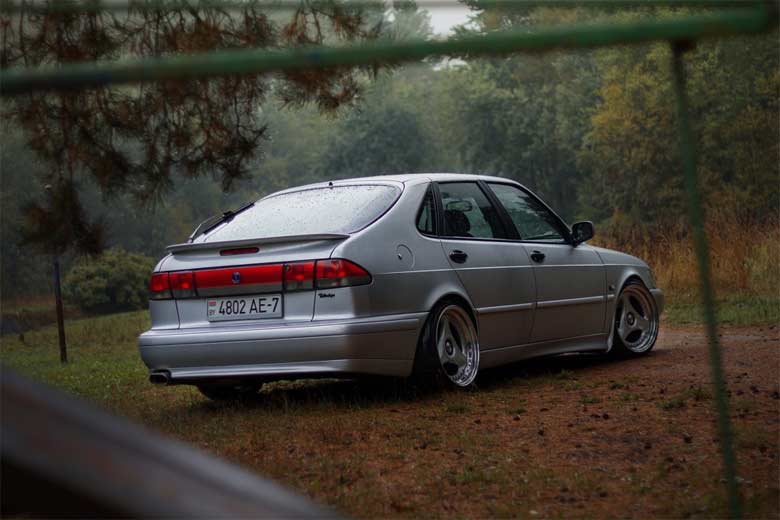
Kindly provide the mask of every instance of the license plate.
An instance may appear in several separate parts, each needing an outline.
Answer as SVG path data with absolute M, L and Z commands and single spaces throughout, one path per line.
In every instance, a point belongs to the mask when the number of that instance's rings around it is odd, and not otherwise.
M 219 321 L 268 318 L 279 318 L 283 316 L 282 307 L 282 294 L 269 294 L 260 296 L 241 296 L 233 297 L 213 298 L 207 299 L 207 316 L 209 321 Z

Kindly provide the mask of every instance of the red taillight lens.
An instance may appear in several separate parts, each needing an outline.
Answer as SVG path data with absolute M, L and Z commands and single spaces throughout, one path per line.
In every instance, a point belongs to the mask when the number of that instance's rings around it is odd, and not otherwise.
M 314 281 L 315 261 L 300 262 L 284 264 L 284 289 L 287 291 L 310 290 L 314 288 Z
M 179 272 L 169 272 L 170 287 L 174 298 L 191 298 L 196 295 L 195 288 L 194 275 L 192 271 L 183 271 Z
M 239 267 L 202 270 L 194 272 L 197 289 L 200 296 L 276 292 L 282 290 L 282 264 L 274 264 L 270 265 L 244 266 Z
M 151 278 L 149 285 L 149 298 L 152 300 L 158 300 L 169 299 L 172 297 L 169 283 L 169 273 L 154 273 Z
M 360 266 L 347 260 L 339 259 L 332 259 L 330 260 L 320 260 L 316 262 L 316 286 L 318 289 L 351 286 L 367 284 L 371 282 L 371 275 L 364 269 Z
M 340 259 L 322 260 L 248 266 L 190 271 L 178 271 L 162 273 L 154 273 L 149 284 L 151 300 L 176 299 L 241 294 L 312 290 L 362 285 L 371 283 L 371 275 L 365 269 L 351 261 Z

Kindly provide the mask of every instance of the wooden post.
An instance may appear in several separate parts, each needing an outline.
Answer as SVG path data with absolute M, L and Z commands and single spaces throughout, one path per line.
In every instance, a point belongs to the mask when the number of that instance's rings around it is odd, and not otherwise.
M 56 305 L 56 312 L 58 332 L 60 356 L 61 363 L 67 363 L 67 356 L 65 332 L 60 278 L 60 271 L 59 256 L 55 254 L 53 258 L 53 264 L 54 286 Z

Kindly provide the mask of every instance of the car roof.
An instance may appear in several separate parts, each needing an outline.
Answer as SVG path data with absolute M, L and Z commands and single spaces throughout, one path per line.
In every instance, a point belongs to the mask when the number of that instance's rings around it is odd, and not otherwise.
M 341 185 L 368 183 L 409 184 L 414 184 L 423 182 L 470 181 L 480 180 L 489 181 L 505 181 L 517 182 L 513 180 L 501 177 L 475 174 L 451 173 L 407 173 L 405 174 L 388 174 L 326 181 L 293 187 L 270 194 L 268 196 L 274 196 L 284 193 L 316 188 Z
M 416 181 L 436 181 L 438 182 L 456 180 L 507 180 L 507 179 L 495 176 L 477 174 L 455 173 L 408 173 L 404 174 L 388 174 L 366 177 L 347 179 L 334 182 L 391 181 L 406 183 Z

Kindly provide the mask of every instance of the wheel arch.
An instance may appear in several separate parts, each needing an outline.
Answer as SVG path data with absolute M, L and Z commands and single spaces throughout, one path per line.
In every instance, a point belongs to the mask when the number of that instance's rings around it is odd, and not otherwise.
M 448 290 L 439 291 L 427 301 L 428 314 L 419 332 L 413 362 L 412 374 L 418 374 L 430 372 L 430 368 L 433 362 L 425 353 L 426 334 L 430 332 L 431 322 L 434 318 L 434 311 L 441 305 L 446 302 L 456 304 L 464 309 L 471 319 L 476 330 L 477 338 L 479 338 L 479 326 L 478 315 L 473 306 L 465 291 L 463 292 L 449 286 Z
M 608 298 L 606 310 L 605 328 L 608 327 L 607 352 L 611 352 L 614 342 L 614 334 L 615 330 L 614 323 L 618 297 L 627 284 L 632 280 L 636 280 L 642 283 L 646 288 L 650 288 L 649 280 L 645 280 L 642 275 L 641 270 L 633 266 L 625 266 L 620 274 L 618 283 L 614 283 L 615 290 L 609 294 L 608 292 Z
M 479 322 L 477 314 L 470 301 L 464 295 L 457 292 L 449 292 L 439 297 L 430 307 L 429 317 L 435 307 L 445 301 L 451 301 L 458 304 L 465 309 L 471 318 L 479 335 Z
M 427 299 L 425 306 L 427 310 L 428 314 L 422 326 L 419 331 L 417 341 L 418 347 L 424 340 L 424 336 L 427 330 L 429 322 L 433 318 L 433 313 L 437 306 L 443 302 L 450 301 L 456 303 L 464 308 L 471 318 L 477 331 L 477 336 L 479 336 L 479 323 L 477 314 L 470 300 L 465 292 L 451 286 L 442 289 L 431 294 L 431 297 Z M 415 359 L 419 352 L 419 348 L 415 350 Z

